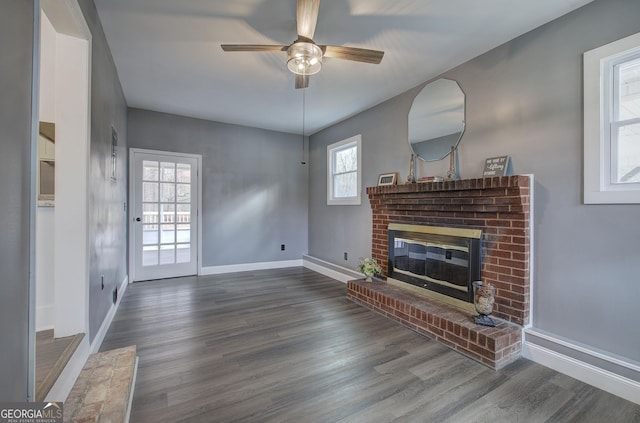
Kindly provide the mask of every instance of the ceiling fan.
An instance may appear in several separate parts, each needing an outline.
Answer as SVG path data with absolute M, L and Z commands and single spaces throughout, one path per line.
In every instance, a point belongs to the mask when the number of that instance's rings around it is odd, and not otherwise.
M 309 76 L 320 71 L 323 57 L 327 57 L 376 64 L 381 62 L 384 52 L 375 50 L 350 47 L 322 45 L 317 45 L 312 38 L 314 34 L 317 21 L 320 0 L 297 0 L 297 6 L 296 17 L 298 38 L 290 45 L 225 44 L 220 45 L 225 52 L 252 52 L 287 51 L 287 68 L 296 75 L 295 88 L 307 88 L 309 83 Z

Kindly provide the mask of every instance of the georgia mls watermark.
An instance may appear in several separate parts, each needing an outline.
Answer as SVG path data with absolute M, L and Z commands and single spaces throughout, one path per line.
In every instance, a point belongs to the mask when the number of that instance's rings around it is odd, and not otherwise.
M 63 402 L 34 402 L 32 403 L 0 403 L 0 423 L 63 423 Z

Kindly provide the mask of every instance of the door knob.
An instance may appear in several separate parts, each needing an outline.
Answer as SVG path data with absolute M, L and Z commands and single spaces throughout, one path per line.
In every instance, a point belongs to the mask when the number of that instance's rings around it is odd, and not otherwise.
M 136 217 L 135 220 L 136 222 L 140 222 L 141 220 L 141 218 L 140 217 Z

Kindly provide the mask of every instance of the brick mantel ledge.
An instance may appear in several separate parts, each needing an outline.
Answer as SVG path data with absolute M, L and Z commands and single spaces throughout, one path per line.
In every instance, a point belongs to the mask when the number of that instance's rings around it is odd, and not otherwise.
M 452 191 L 479 190 L 501 188 L 530 188 L 530 177 L 527 175 L 514 175 L 512 176 L 466 179 L 436 182 L 414 183 L 382 186 L 368 187 L 366 191 L 368 195 L 393 194 L 398 194 L 420 192 L 441 192 Z

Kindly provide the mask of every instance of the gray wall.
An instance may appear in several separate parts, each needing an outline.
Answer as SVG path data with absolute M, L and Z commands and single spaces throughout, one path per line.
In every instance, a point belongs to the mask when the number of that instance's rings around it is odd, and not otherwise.
M 0 148 L 0 225 L 2 229 L 0 240 L 0 261 L 2 294 L 0 300 L 0 354 L 3 358 L 0 373 L 0 400 L 5 401 L 27 401 L 28 380 L 30 376 L 29 345 L 30 332 L 29 323 L 30 307 L 29 294 L 31 201 L 36 198 L 31 191 L 32 73 L 33 60 L 34 2 L 22 0 L 3 0 L 0 7 L 0 88 L 2 93 L 0 105 Z M 126 222 L 123 207 L 126 196 L 126 106 L 114 66 L 92 0 L 79 0 L 81 7 L 93 36 L 92 75 L 92 123 L 90 168 L 89 241 L 91 274 L 89 315 L 91 340 L 102 323 L 111 304 L 111 288 L 122 281 L 126 275 Z M 119 131 L 120 165 L 118 182 L 113 183 L 106 176 L 106 167 L 110 156 L 111 124 Z M 100 288 L 99 274 L 105 274 L 107 286 L 103 292 Z
M 583 151 L 582 54 L 586 51 L 640 31 L 640 3 L 636 0 L 598 0 L 561 19 L 523 36 L 449 73 L 452 78 L 459 80 L 467 93 L 469 132 L 465 135 L 470 146 L 462 159 L 471 172 L 479 175 L 482 164 L 473 157 L 511 154 L 516 173 L 535 173 L 534 246 L 535 261 L 533 326 L 558 336 L 640 362 L 640 337 L 635 318 L 640 290 L 638 279 L 640 268 L 638 242 L 640 235 L 638 220 L 640 205 L 582 205 L 583 173 Z
M 92 342 L 112 304 L 112 290 L 121 283 L 127 274 L 127 221 L 125 207 L 127 199 L 127 176 L 128 163 L 126 114 L 127 106 L 104 33 L 92 0 L 79 0 L 80 5 L 92 35 L 91 114 L 91 138 L 89 176 L 89 211 L 88 215 L 89 233 L 89 323 L 90 338 Z M 111 180 L 111 126 L 116 129 L 118 136 L 118 157 L 116 181 Z M 101 287 L 101 275 L 104 275 L 105 288 Z
M 202 155 L 202 261 L 202 267 L 300 259 L 307 251 L 307 199 L 308 173 L 307 166 L 301 164 L 302 141 L 300 136 L 289 134 L 201 120 L 137 109 L 128 109 L 128 138 L 130 147 Z M 280 251 L 281 243 L 286 245 L 286 251 Z
M 409 173 L 410 149 L 408 144 L 407 117 L 413 99 L 405 95 L 394 98 L 355 117 L 317 133 L 311 137 L 309 167 L 310 176 L 309 195 L 309 254 L 322 260 L 356 270 L 360 257 L 371 256 L 371 223 L 372 215 L 366 191 L 366 186 L 376 186 L 379 173 L 399 172 L 401 181 L 405 181 Z M 362 204 L 358 206 L 327 206 L 327 181 L 326 170 L 327 145 L 346 139 L 361 133 L 362 164 Z M 344 260 L 344 252 L 348 253 L 348 260 Z
M 462 178 L 480 177 L 486 157 L 508 155 L 512 157 L 515 173 L 535 173 L 534 282 L 533 325 L 537 329 L 578 344 L 640 362 L 640 338 L 637 326 L 637 302 L 640 297 L 640 264 L 638 242 L 640 238 L 639 205 L 582 205 L 583 126 L 582 117 L 582 52 L 640 31 L 640 3 L 636 0 L 597 0 L 589 5 L 507 43 L 442 75 L 459 82 L 467 98 L 467 128 L 460 145 L 459 166 Z M 371 234 L 369 205 L 364 194 L 362 206 L 326 206 L 326 145 L 362 132 L 364 186 L 374 186 L 379 172 L 398 171 L 406 178 L 410 152 L 407 146 L 407 112 L 416 93 L 415 89 L 346 121 L 313 135 L 311 139 L 310 172 L 309 255 L 355 268 L 358 256 L 370 255 Z M 445 174 L 449 164 L 447 160 L 420 165 L 419 175 Z M 352 259 L 346 263 L 342 258 L 342 251 L 349 251 Z
M 30 222 L 31 179 L 32 89 L 34 10 L 33 2 L 21 0 L 3 0 L 0 6 L 0 102 L 0 211 L 0 284 L 2 291 L 0 300 L 0 400 L 5 401 L 26 401 L 29 370 L 29 332 L 30 236 L 29 232 Z

